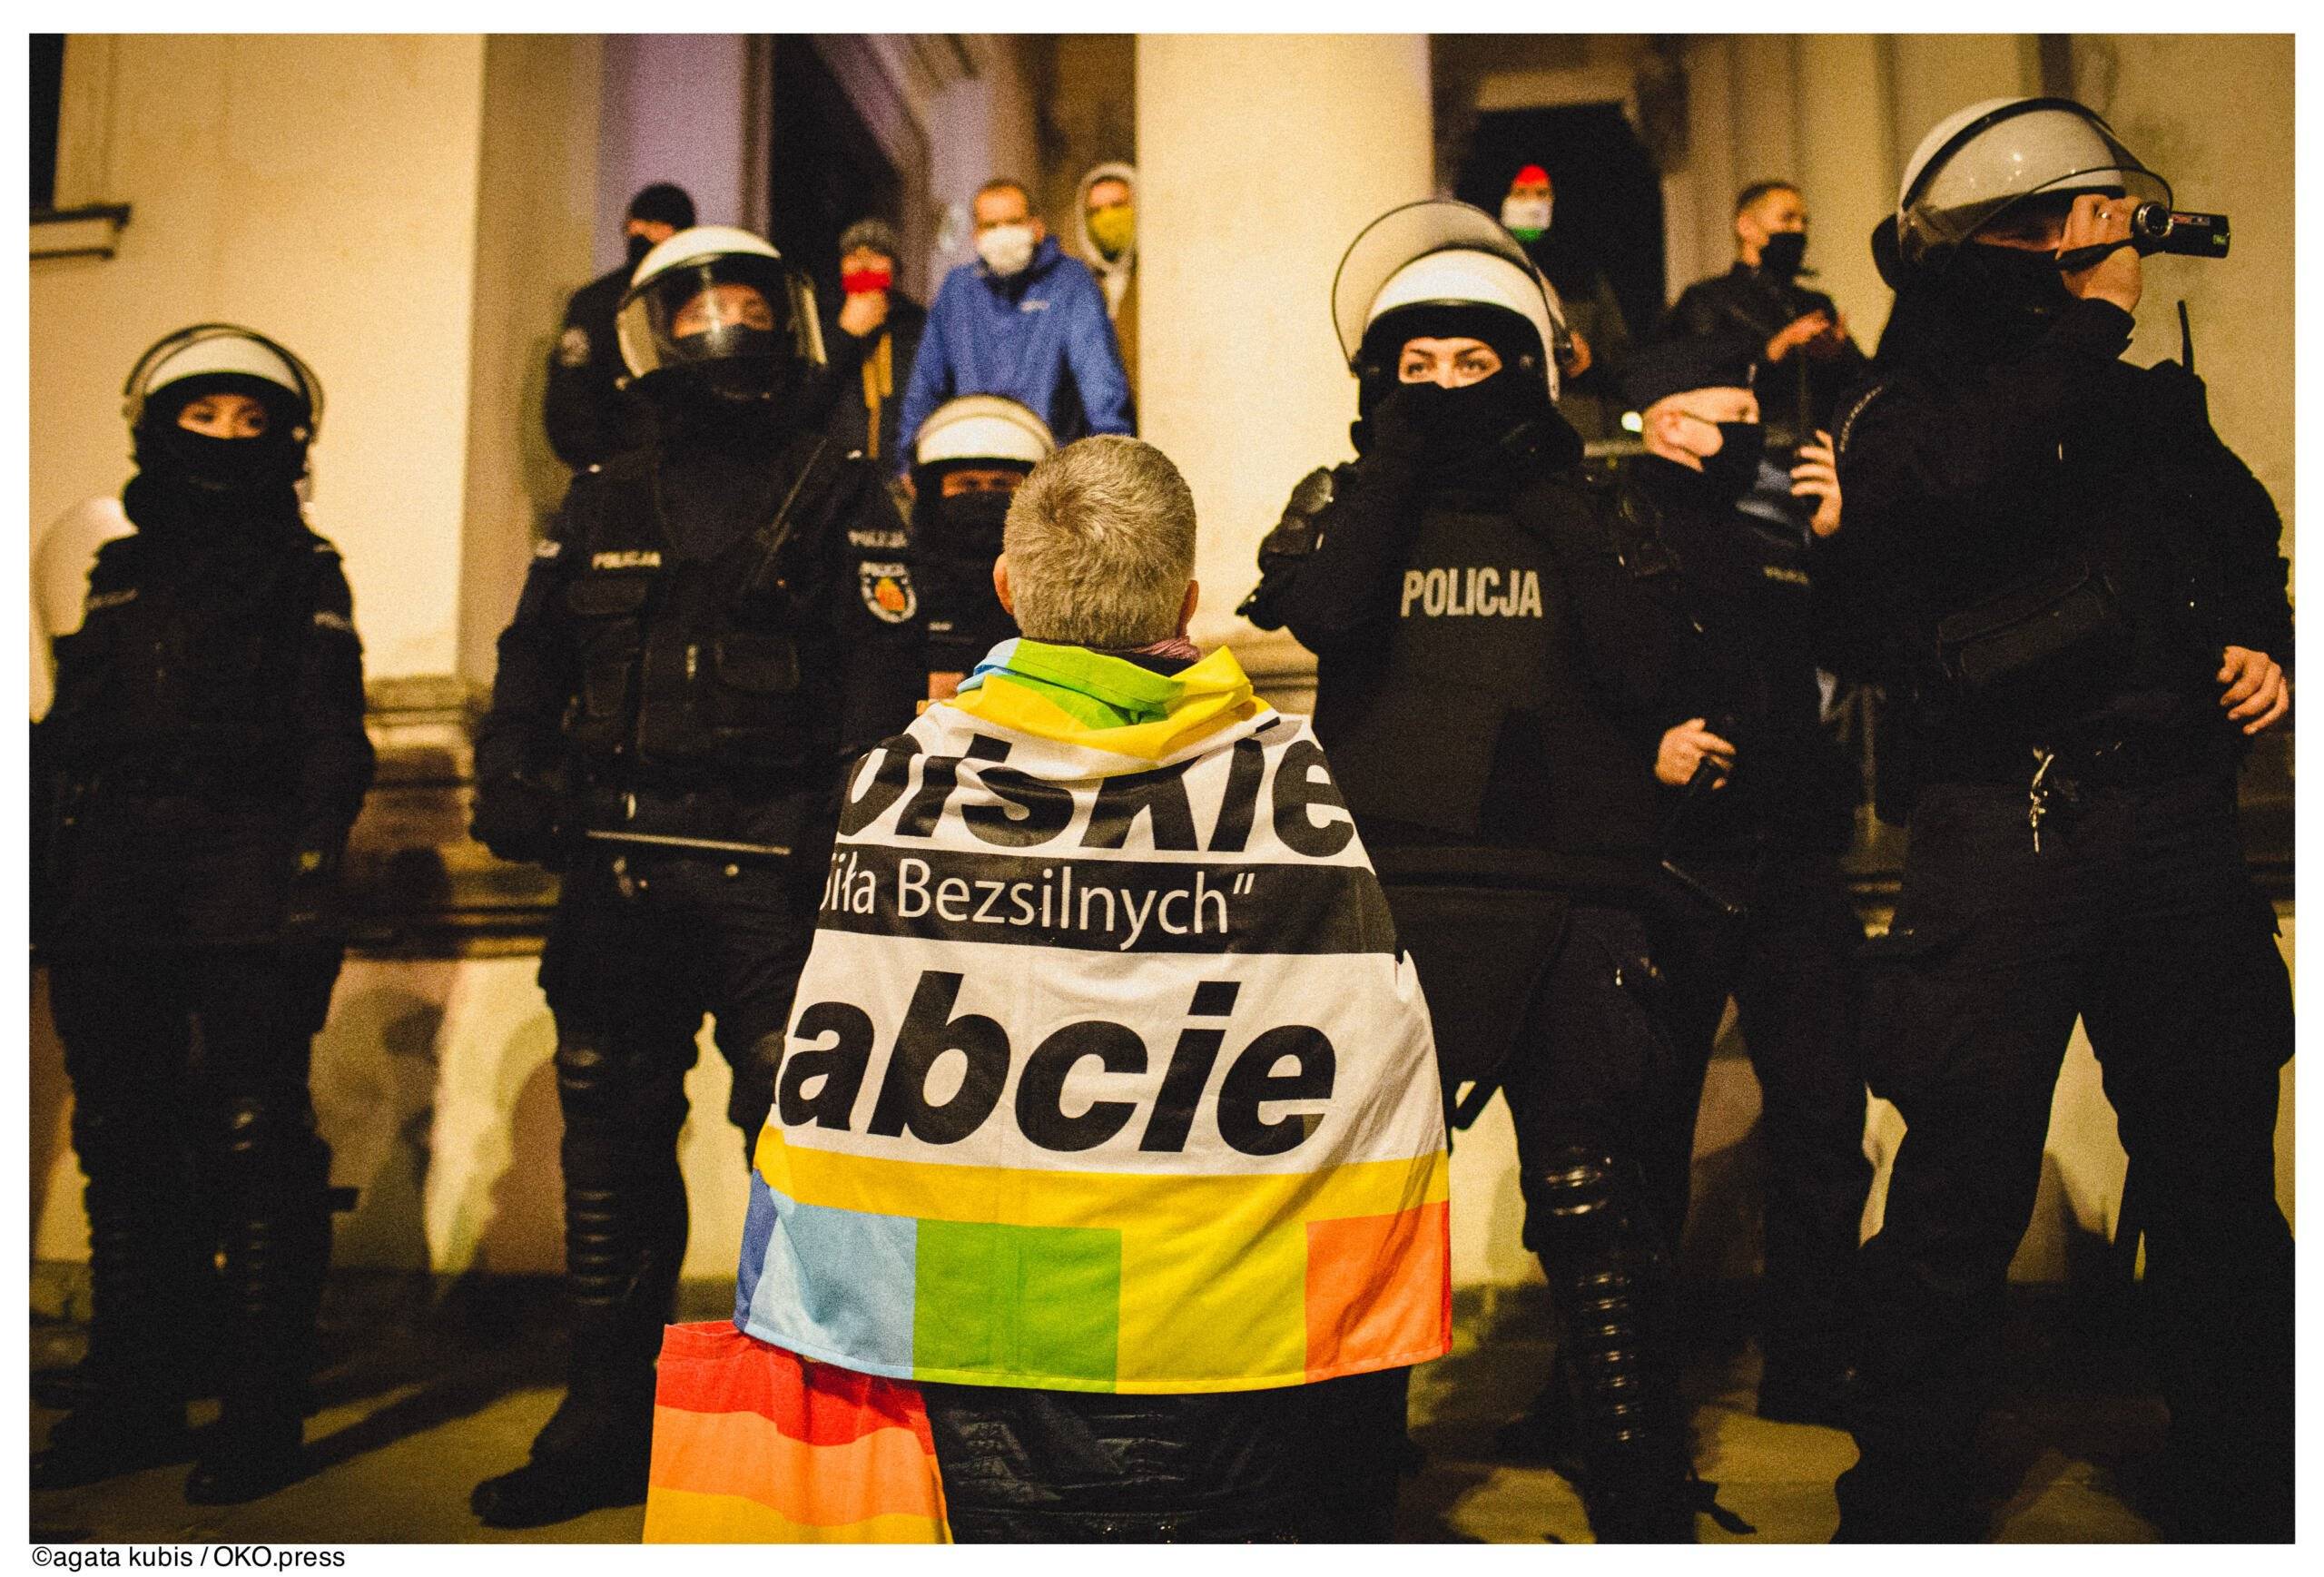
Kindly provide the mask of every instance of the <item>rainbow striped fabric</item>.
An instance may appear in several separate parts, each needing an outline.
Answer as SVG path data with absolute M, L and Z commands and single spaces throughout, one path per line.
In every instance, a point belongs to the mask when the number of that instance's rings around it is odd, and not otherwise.
M 768 1125 L 758 1144 L 737 1295 L 737 1325 L 777 1347 L 882 1377 L 1095 1391 L 1202 1392 L 1303 1383 L 1430 1360 L 1450 1345 L 1449 1236 L 1444 1137 L 1427 1011 L 1351 819 L 1305 722 L 1269 709 L 1225 649 L 1173 675 L 1084 650 L 1015 641 L 997 648 L 952 704 L 940 705 L 856 764 Z
M 929 1420 L 916 1387 L 814 1364 L 744 1336 L 723 1320 L 667 1327 L 659 1365 L 644 1542 L 655 1543 L 949 1543 Z

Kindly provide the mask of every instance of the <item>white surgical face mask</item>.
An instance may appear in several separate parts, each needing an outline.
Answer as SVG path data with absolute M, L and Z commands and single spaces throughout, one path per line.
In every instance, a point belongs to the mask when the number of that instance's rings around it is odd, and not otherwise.
M 1004 278 L 1011 277 L 1022 271 L 1029 266 L 1037 244 L 1032 229 L 1027 224 L 1009 224 L 993 227 L 979 234 L 975 242 L 977 252 L 994 273 Z
M 1501 211 L 1501 220 L 1503 226 L 1523 241 L 1532 241 L 1551 229 L 1553 204 L 1551 197 L 1512 197 L 1505 199 Z

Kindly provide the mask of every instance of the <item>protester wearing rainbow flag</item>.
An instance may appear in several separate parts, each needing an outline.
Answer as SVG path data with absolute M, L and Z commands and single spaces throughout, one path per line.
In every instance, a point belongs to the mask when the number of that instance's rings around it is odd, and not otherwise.
M 857 763 L 753 1178 L 733 1330 L 681 1326 L 664 1362 L 648 1539 L 1266 1540 L 1384 1538 L 1393 1525 L 1405 1371 L 1450 1346 L 1446 1147 L 1428 1014 L 1353 821 L 1306 724 L 1260 701 L 1230 653 L 1192 647 L 1194 507 L 1185 482 L 1158 449 L 1113 436 L 1070 445 L 1034 468 L 1010 508 L 995 586 L 1027 635 L 995 647 L 959 693 Z

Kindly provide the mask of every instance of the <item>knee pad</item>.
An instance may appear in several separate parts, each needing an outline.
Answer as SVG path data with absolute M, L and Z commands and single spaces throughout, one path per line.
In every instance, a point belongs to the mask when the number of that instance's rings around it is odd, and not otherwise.
M 600 1140 L 617 1137 L 648 1146 L 674 1142 L 686 1115 L 684 1063 L 593 1038 L 560 1039 L 554 1057 L 561 1108 L 569 1142 L 577 1132 Z
M 1644 1268 L 1659 1267 L 1667 1259 L 1667 1247 L 1646 1204 L 1647 1195 L 1636 1166 L 1591 1145 L 1568 1144 L 1553 1149 L 1521 1179 L 1527 1206 L 1524 1241 L 1529 1249 L 1593 1262 L 1613 1256 Z

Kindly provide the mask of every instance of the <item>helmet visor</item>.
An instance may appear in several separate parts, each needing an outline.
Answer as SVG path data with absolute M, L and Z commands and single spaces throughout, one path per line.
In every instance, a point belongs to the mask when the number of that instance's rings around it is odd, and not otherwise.
M 1374 301 L 1390 280 L 1409 264 L 1431 253 L 1456 248 L 1482 251 L 1511 262 L 1529 275 L 1537 273 L 1521 245 L 1488 214 L 1468 203 L 1439 199 L 1409 203 L 1380 216 L 1360 233 L 1343 258 L 1333 284 L 1333 311 L 1338 340 L 1345 360 L 1353 366 L 1361 350 Z M 1552 324 L 1557 320 L 1554 308 L 1550 309 Z
M 2016 103 L 1971 128 L 1933 161 L 1901 208 L 1899 243 L 1906 261 L 1914 261 L 1957 245 L 2030 200 L 2092 193 L 2126 195 L 2137 202 L 2171 202 L 2170 184 L 2141 163 L 2097 116 L 2064 100 L 2034 100 Z
M 679 263 L 633 287 L 615 314 L 617 337 L 625 363 L 636 378 L 675 367 L 739 360 L 788 360 L 808 368 L 822 368 L 825 359 L 811 282 L 777 259 L 749 253 L 719 253 Z

